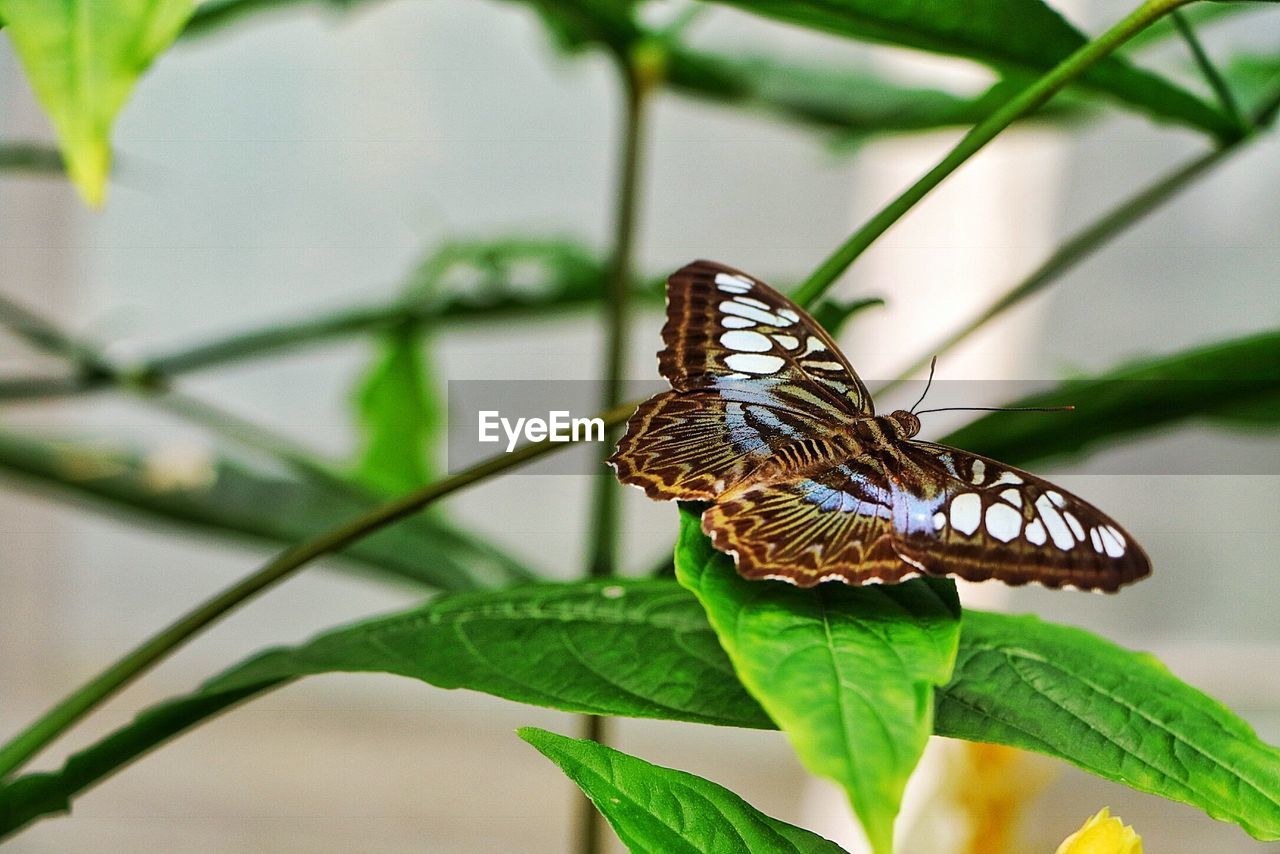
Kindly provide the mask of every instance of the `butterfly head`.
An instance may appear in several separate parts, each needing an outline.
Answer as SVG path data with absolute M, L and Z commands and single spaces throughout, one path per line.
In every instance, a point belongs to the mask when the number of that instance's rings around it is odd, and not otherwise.
M 900 439 L 909 439 L 918 434 L 921 428 L 921 423 L 917 416 L 911 412 L 904 410 L 896 410 L 885 417 L 892 423 Z

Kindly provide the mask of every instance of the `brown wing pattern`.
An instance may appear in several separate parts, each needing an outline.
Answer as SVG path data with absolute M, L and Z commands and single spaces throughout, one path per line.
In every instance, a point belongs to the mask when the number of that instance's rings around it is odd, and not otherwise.
M 1149 558 L 1133 537 L 1102 511 L 1066 490 L 1026 472 L 974 454 L 936 444 L 915 441 L 902 443 L 905 512 L 901 514 L 900 550 L 933 574 L 948 574 L 976 581 L 994 578 L 1015 586 L 1034 581 L 1052 588 L 1070 586 L 1082 589 L 1111 591 L 1151 574 Z M 915 487 L 918 481 L 941 484 L 935 492 Z
M 702 527 L 716 548 L 732 554 L 743 577 L 783 580 L 805 587 L 836 579 L 857 585 L 878 581 L 895 582 L 920 573 L 901 559 L 895 546 L 894 492 L 890 478 L 880 463 L 865 457 L 806 478 L 777 483 L 751 485 L 726 494 L 702 515 Z
M 780 446 L 818 433 L 870 409 L 870 396 L 825 331 L 784 296 L 743 273 L 713 262 L 697 261 L 679 270 L 668 281 L 668 309 L 663 334 L 667 347 L 659 353 L 660 370 L 674 389 L 656 396 L 636 410 L 610 462 L 623 482 L 641 487 L 654 499 L 710 500 L 733 485 Z
M 668 392 L 659 394 L 642 404 L 629 421 L 627 431 L 609 461 L 623 482 L 641 487 L 649 497 L 659 500 L 712 500 L 772 454 L 772 448 L 784 442 L 787 434 L 796 434 L 801 428 L 800 420 L 786 412 L 778 413 L 760 405 L 730 400 L 715 392 Z
M 659 370 L 676 391 L 723 390 L 726 386 L 747 387 L 777 396 L 777 405 L 828 420 L 873 412 L 869 393 L 829 335 L 812 318 L 790 300 L 767 285 L 733 268 L 707 261 L 695 261 L 670 276 L 667 288 L 667 320 L 661 332 L 666 346 L 659 354 Z
M 995 578 L 1015 586 L 1034 581 L 1046 586 L 1113 591 L 1150 573 L 1149 559 L 1130 535 L 1101 511 L 1065 490 L 1027 473 L 972 454 L 930 443 L 906 442 L 881 459 L 869 455 L 817 474 L 780 483 L 755 484 L 727 493 L 702 516 L 703 528 L 718 548 L 733 555 L 744 577 L 781 579 L 806 587 L 831 578 L 858 585 L 876 581 L 895 582 L 922 574 L 957 577 L 978 581 Z

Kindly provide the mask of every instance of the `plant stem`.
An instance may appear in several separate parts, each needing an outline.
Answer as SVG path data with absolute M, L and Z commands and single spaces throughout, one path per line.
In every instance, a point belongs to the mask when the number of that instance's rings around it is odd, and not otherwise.
M 1244 134 L 1186 162 L 1111 210 L 1059 246 L 1038 268 L 994 300 L 974 318 L 924 351 L 894 378 L 877 389 L 877 395 L 899 387 L 928 366 L 932 358 L 946 353 L 980 328 L 1015 305 L 1042 290 L 1087 257 L 1236 153 L 1257 136 L 1257 131 L 1271 122 L 1280 106 L 1280 88 L 1257 104 L 1250 120 L 1245 121 Z
M 642 162 L 647 86 L 638 80 L 627 56 L 618 59 L 625 101 L 614 219 L 614 234 L 604 311 L 606 348 L 601 409 L 609 409 L 619 404 L 622 398 L 629 339 L 628 320 L 632 258 Z M 613 478 L 601 475 L 594 480 L 588 574 L 593 577 L 613 575 L 616 570 L 618 547 L 617 523 L 619 490 Z M 612 441 L 606 441 L 604 457 L 608 456 Z
M 648 94 L 653 82 L 637 65 L 632 52 L 615 56 L 623 95 L 623 118 L 614 214 L 614 232 L 604 311 L 606 348 L 601 409 L 612 409 L 622 401 L 630 336 L 629 315 L 635 235 L 639 203 Z M 620 488 L 613 478 L 601 472 L 594 477 L 587 572 L 589 577 L 604 577 L 617 574 L 620 545 Z M 584 794 L 578 798 L 579 817 L 576 850 L 582 854 L 594 854 L 600 850 L 605 834 L 605 819 Z M 602 744 L 607 740 L 607 721 L 600 716 L 586 715 L 581 718 L 585 737 Z M 616 440 L 616 430 L 607 433 L 603 457 L 608 456 Z
M 972 128 L 938 164 L 876 214 L 851 236 L 803 282 L 793 296 L 798 304 L 809 306 L 823 294 L 873 242 L 895 224 L 940 183 L 1012 123 L 1039 108 L 1055 94 L 1119 48 L 1129 38 L 1163 16 L 1192 0 L 1147 0 L 1130 14 L 1097 38 L 1087 43 Z
M 253 596 L 274 585 L 319 558 L 337 552 L 376 531 L 416 513 L 445 496 L 567 445 L 546 440 L 523 446 L 512 453 L 490 458 L 460 473 L 442 479 L 378 507 L 342 525 L 284 551 L 250 575 L 200 605 L 134 649 L 48 711 L 48 712 L 0 748 L 0 780 L 9 775 L 88 713 L 153 666 L 179 646 Z M 600 414 L 607 426 L 621 424 L 635 408 L 627 404 Z
M 1176 10 L 1171 14 L 1172 22 L 1176 30 L 1186 43 L 1203 76 L 1215 93 L 1226 113 L 1242 131 L 1247 127 L 1247 123 L 1231 88 L 1212 61 L 1187 17 L 1180 11 Z

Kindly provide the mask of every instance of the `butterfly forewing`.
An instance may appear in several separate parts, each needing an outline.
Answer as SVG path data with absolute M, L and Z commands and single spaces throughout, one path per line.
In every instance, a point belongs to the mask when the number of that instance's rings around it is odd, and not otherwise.
M 709 500 L 733 485 L 782 446 L 871 411 L 870 396 L 826 332 L 783 295 L 738 270 L 701 260 L 681 269 L 668 280 L 667 320 L 662 332 L 666 347 L 659 354 L 660 370 L 674 388 L 647 401 L 630 420 L 625 434 L 610 462 L 623 482 L 639 486 L 655 499 Z
M 707 261 L 697 261 L 681 269 L 668 280 L 667 320 L 662 332 L 666 348 L 659 353 L 659 370 L 676 391 L 717 390 L 729 386 L 770 391 L 781 406 L 831 421 L 872 412 L 871 396 L 830 337 L 813 319 L 783 295 L 741 271 Z
M 1097 508 L 1060 487 L 1021 470 L 961 450 L 924 442 L 903 442 L 900 449 L 905 462 L 901 477 L 904 493 L 912 496 L 910 515 L 905 517 L 900 539 L 904 555 L 921 563 L 930 574 L 947 574 L 977 581 L 995 578 L 1014 585 L 1035 582 L 1051 587 L 1068 586 L 1111 591 L 1151 573 L 1147 554 L 1120 525 Z

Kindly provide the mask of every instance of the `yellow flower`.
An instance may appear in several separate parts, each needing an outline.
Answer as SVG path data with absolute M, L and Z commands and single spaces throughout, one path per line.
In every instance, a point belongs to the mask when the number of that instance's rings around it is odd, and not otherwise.
M 1120 818 L 1110 816 L 1109 808 L 1103 808 L 1100 812 L 1089 819 L 1080 830 L 1068 837 L 1058 848 L 1056 854 L 1142 854 L 1142 845 L 1140 837 L 1131 826 L 1126 826 Z

